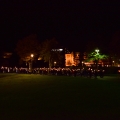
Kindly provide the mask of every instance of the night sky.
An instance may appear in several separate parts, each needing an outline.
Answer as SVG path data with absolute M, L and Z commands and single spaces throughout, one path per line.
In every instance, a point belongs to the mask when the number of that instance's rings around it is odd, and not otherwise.
M 63 2 L 66 0 L 61 0 L 58 2 L 54 1 L 46 2 L 47 1 L 42 2 L 39 0 L 30 1 L 25 2 L 25 0 L 22 1 L 22 0 L 18 2 L 17 0 L 13 2 L 3 0 L 0 5 L 0 32 L 0 38 L 1 46 L 10 50 L 10 49 L 14 48 L 17 41 L 31 34 L 37 33 L 35 34 L 37 34 L 40 41 L 54 37 L 62 44 L 66 46 L 74 48 L 79 47 L 83 47 L 86 43 L 90 43 L 91 40 L 94 44 L 95 43 L 103 49 L 105 49 L 107 44 L 111 41 L 112 37 L 115 32 L 120 31 L 120 4 L 118 3 L 108 2 L 108 0 L 105 2 L 97 2 L 89 0 L 84 2 L 73 2 L 71 1 L 67 2 Z

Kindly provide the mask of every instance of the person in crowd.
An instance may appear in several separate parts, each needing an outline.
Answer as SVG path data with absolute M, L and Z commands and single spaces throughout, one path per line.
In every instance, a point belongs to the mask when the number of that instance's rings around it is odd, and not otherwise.
M 92 78 L 92 69 L 89 69 L 89 77 Z
M 100 78 L 103 78 L 103 70 L 101 68 L 99 72 Z
M 94 77 L 97 78 L 98 74 L 98 72 L 96 68 L 94 71 Z

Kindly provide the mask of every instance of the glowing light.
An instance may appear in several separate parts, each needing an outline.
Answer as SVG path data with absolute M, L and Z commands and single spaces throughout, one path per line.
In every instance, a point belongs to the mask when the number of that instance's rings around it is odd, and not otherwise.
M 39 60 L 43 59 L 39 57 L 38 60 Z
M 50 51 L 63 51 L 63 49 L 53 49 Z
M 97 54 L 99 53 L 99 49 L 94 50 L 98 53 Z
M 34 54 L 31 54 L 31 57 L 34 57 Z
M 63 49 L 59 49 L 59 51 L 63 51 Z

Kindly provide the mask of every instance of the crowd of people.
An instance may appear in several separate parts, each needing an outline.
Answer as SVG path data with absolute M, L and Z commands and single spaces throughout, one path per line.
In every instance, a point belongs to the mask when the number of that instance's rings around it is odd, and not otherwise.
M 74 77 L 78 76 L 91 77 L 89 78 L 93 77 L 97 78 L 97 76 L 100 76 L 102 79 L 104 75 L 104 70 L 100 69 L 101 70 L 96 69 L 88 68 L 75 69 L 65 68 L 36 68 L 32 69 L 32 71 L 29 70 L 29 68 L 20 68 L 14 67 L 16 68 L 6 67 L 1 67 L 0 72 L 1 73 L 15 73 L 30 74 L 36 74 L 45 75 L 49 75 L 64 76 L 74 76 Z

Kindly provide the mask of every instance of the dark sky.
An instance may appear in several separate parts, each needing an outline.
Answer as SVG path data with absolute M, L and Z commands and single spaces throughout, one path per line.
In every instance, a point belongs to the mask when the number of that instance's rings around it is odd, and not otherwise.
M 66 0 L 59 0 L 59 2 L 54 1 L 52 0 L 49 2 L 43 1 L 45 2 L 41 2 L 41 0 L 36 1 L 36 0 L 32 1 L 30 0 L 26 2 L 23 0 L 19 1 L 17 0 L 13 2 L 3 0 L 0 5 L 0 30 L 1 28 L 0 36 L 1 46 L 5 45 L 6 47 L 11 49 L 19 39 L 23 39 L 22 38 L 31 34 L 36 33 L 41 41 L 42 41 L 48 38 L 54 37 L 58 40 L 64 45 L 69 44 L 68 46 L 83 46 L 83 44 L 85 44 L 90 41 L 94 41 L 99 44 L 104 43 L 103 47 L 111 40 L 112 36 L 116 31 L 120 31 L 120 5 L 119 3 L 111 2 L 111 3 L 107 1 L 102 2 L 87 0 L 83 2 L 73 2 L 75 1 L 63 2 Z

